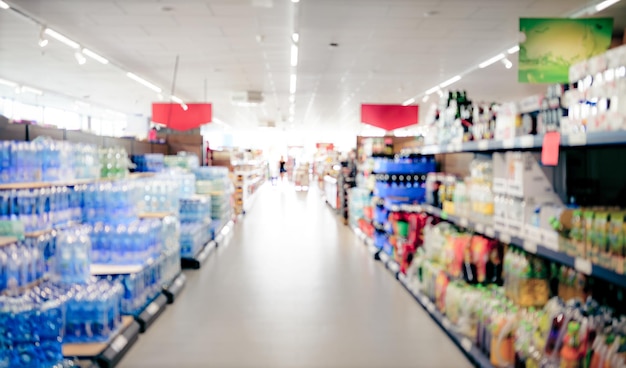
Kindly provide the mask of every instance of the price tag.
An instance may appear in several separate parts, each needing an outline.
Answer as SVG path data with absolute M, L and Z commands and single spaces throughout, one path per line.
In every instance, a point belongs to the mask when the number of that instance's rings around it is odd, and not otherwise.
M 507 233 L 500 233 L 499 240 L 500 238 L 500 241 L 506 244 L 510 244 L 511 242 L 511 236 Z
M 465 337 L 461 339 L 461 345 L 463 349 L 467 352 L 470 352 L 472 348 L 473 344 L 472 345 L 472 341 Z
M 459 226 L 466 228 L 468 227 L 469 223 L 468 219 L 466 218 L 460 218 L 459 222 Z
M 568 135 L 568 142 L 569 146 L 583 146 L 587 144 L 587 137 L 586 133 L 582 132 L 578 132 L 580 133 L 573 133 Z
M 429 301 L 427 305 L 426 304 L 427 309 L 431 314 L 434 313 L 435 309 L 435 307 L 433 303 Z
M 442 326 L 445 328 L 443 329 L 450 330 L 451 328 L 451 324 L 448 318 L 444 317 L 442 321 Z
M 157 313 L 159 309 L 159 305 L 154 302 L 153 302 L 146 307 L 145 312 L 152 316 L 153 315 Z
M 537 245 L 535 242 L 527 240 L 525 240 L 523 244 L 523 249 L 527 252 L 532 254 L 536 254 L 537 252 Z
M 507 149 L 511 149 L 515 147 L 515 139 L 513 138 L 509 138 L 511 139 L 507 139 L 503 140 L 502 145 L 503 143 L 503 148 Z
M 520 147 L 523 148 L 530 148 L 534 147 L 534 136 L 530 135 L 525 136 L 521 137 L 520 142 Z
M 478 150 L 480 151 L 484 151 L 488 150 L 489 146 L 489 141 L 486 140 L 482 140 L 478 142 Z
M 111 349 L 118 353 L 123 350 L 123 349 L 128 343 L 128 341 L 124 335 L 119 335 L 111 342 L 110 347 Z
M 579 257 L 576 257 L 574 266 L 576 270 L 586 275 L 590 275 L 592 272 L 592 265 L 590 261 Z
M 441 147 L 439 146 L 431 146 L 429 152 L 430 150 L 431 154 L 440 154 L 441 152 Z
M 485 226 L 483 224 L 477 223 L 476 222 L 475 227 L 476 232 L 483 234 L 484 234 L 485 230 Z
M 181 287 L 183 284 L 183 279 L 180 277 L 178 277 L 174 282 L 174 287 L 177 288 Z
M 400 268 L 398 263 L 397 262 L 393 262 L 390 267 L 392 272 L 397 273 L 399 272 Z
M 485 232 L 484 233 L 487 237 L 492 238 L 496 237 L 495 236 L 495 231 L 493 227 L 489 226 L 485 228 Z
M 424 295 L 421 295 L 420 298 L 422 305 L 427 306 L 429 302 L 428 298 Z

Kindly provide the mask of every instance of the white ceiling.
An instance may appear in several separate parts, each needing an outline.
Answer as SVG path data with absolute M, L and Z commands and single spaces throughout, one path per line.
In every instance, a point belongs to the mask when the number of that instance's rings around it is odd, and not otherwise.
M 294 123 L 282 126 L 349 131 L 359 128 L 359 103 L 400 103 L 514 45 L 517 40 L 518 18 L 564 16 L 598 1 L 573 0 L 302 0 L 297 4 L 284 0 L 7 0 L 10 5 L 106 57 L 123 70 L 131 71 L 162 87 L 167 98 L 171 90 L 176 56 L 180 57 L 175 94 L 187 102 L 213 102 L 215 117 L 237 128 L 253 127 L 266 120 L 281 121 L 289 117 L 289 88 L 291 35 L 296 29 L 301 35 Z M 11 11 L 0 11 L 0 77 L 131 114 L 150 115 L 150 103 L 158 99 L 156 94 L 126 77 L 120 69 L 90 60 L 83 67 L 75 63 L 72 49 L 52 39 L 46 48 L 38 48 L 39 26 Z M 490 67 L 471 74 L 452 87 L 467 90 L 472 99 L 501 101 L 522 98 L 546 87 L 517 84 L 516 68 L 508 70 L 499 62 Z M 256 90 L 264 92 L 265 102 L 261 107 L 235 107 L 230 102 L 231 92 Z M 626 20 L 626 0 L 602 14 L 616 17 L 616 25 L 622 29 Z M 0 94 L 11 94 L 11 89 L 0 89 Z M 335 48 L 328 46 L 332 41 L 340 45 Z M 171 11 L 162 11 L 164 6 L 171 7 Z

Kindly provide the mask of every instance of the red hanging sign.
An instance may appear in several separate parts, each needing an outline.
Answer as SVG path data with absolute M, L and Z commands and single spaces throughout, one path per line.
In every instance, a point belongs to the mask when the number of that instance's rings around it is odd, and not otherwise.
M 204 103 L 191 103 L 187 104 L 187 110 L 184 110 L 180 104 L 172 103 L 152 103 L 152 120 L 156 123 L 162 124 L 172 129 L 183 131 L 193 129 L 212 121 L 212 104 Z
M 418 105 L 405 106 L 397 105 L 362 104 L 361 109 L 361 122 L 389 131 L 413 125 L 418 123 Z

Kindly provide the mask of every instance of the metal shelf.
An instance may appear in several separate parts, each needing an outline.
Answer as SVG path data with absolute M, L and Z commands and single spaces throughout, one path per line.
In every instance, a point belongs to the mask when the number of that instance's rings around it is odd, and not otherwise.
M 426 155 L 456 153 L 487 152 L 510 150 L 534 150 L 542 148 L 544 135 L 529 135 L 503 140 L 488 140 L 425 146 L 404 152 L 404 154 L 421 154 Z M 565 148 L 570 147 L 584 147 L 626 144 L 626 131 L 603 131 L 601 132 L 593 132 L 562 135 L 560 145 Z

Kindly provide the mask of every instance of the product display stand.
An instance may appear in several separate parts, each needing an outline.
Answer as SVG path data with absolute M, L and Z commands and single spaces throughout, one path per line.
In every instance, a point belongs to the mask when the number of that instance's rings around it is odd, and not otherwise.
M 184 269 L 200 269 L 201 267 L 208 258 L 211 253 L 218 246 L 215 240 L 210 240 L 205 246 L 200 249 L 196 255 L 192 258 L 184 258 L 186 257 L 181 258 L 181 267 Z
M 115 367 L 137 340 L 140 332 L 140 326 L 131 316 L 124 316 L 122 326 L 118 334 L 112 335 L 108 342 L 101 343 L 67 344 L 63 344 L 63 353 L 64 357 L 78 360 L 81 367 L 89 367 L 94 365 L 105 368 Z
M 141 333 L 144 333 L 164 311 L 168 302 L 168 298 L 161 292 L 154 300 L 143 309 L 143 311 L 136 316 L 135 319 L 139 324 Z
M 167 304 L 173 304 L 177 298 L 183 290 L 186 284 L 186 276 L 181 272 L 175 277 L 173 281 L 163 288 L 163 293 L 167 299 Z

